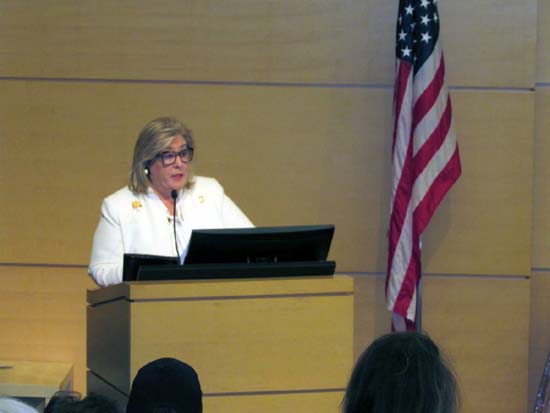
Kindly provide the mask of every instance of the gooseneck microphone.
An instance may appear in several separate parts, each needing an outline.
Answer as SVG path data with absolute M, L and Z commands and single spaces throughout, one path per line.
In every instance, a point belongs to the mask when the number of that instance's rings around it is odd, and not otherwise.
M 178 196 L 178 192 L 176 190 L 172 190 L 171 193 L 171 197 L 173 200 L 173 226 L 174 238 L 175 246 L 177 254 L 178 264 L 180 264 L 180 255 L 178 247 L 177 239 L 176 224 L 176 201 Z

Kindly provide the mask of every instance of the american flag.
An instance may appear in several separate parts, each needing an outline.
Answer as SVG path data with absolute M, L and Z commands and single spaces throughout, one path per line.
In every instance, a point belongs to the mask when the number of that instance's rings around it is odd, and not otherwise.
M 386 289 L 387 306 L 394 316 L 394 329 L 403 330 L 404 324 L 396 327 L 395 321 L 406 321 L 407 329 L 414 329 L 416 314 L 417 287 L 421 276 L 420 236 L 424 231 L 437 207 L 461 173 L 461 165 L 453 126 L 451 102 L 445 83 L 445 66 L 441 48 L 437 0 L 400 0 L 396 34 L 396 70 L 394 96 L 394 130 L 392 150 L 392 191 L 389 230 L 389 244 Z

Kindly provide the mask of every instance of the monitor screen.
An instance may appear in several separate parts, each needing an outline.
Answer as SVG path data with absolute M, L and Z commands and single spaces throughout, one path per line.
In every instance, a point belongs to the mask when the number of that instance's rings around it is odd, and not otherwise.
M 264 263 L 318 261 L 326 261 L 334 231 L 334 225 L 315 225 L 308 226 L 261 227 L 253 228 L 223 229 L 193 230 L 184 266 L 188 264 L 239 263 Z

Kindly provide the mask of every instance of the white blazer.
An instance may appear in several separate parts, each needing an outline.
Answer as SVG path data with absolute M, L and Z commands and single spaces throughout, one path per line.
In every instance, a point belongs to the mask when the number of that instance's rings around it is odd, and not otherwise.
M 100 287 L 122 282 L 123 253 L 148 254 L 166 256 L 176 256 L 173 223 L 171 213 L 151 188 L 147 194 L 136 194 L 126 187 L 104 199 L 101 209 L 101 217 L 93 239 L 93 245 L 88 272 Z M 223 188 L 216 179 L 204 177 L 194 177 L 195 183 L 191 190 L 183 189 L 177 199 L 176 206 L 176 228 L 178 247 L 181 253 L 180 259 L 183 263 L 187 252 L 190 237 L 192 229 L 226 228 L 238 228 L 253 227 L 252 223 L 246 216 L 224 192 Z

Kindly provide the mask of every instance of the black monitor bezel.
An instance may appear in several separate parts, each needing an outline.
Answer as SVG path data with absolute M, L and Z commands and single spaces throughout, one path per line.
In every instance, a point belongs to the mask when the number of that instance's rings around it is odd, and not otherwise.
M 251 228 L 211 229 L 199 229 L 192 232 L 185 264 L 257 263 L 280 262 L 326 261 L 334 233 L 334 225 L 303 225 L 301 226 L 259 227 Z

